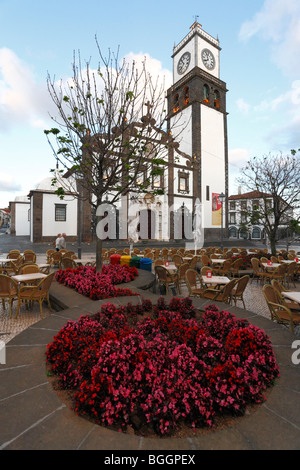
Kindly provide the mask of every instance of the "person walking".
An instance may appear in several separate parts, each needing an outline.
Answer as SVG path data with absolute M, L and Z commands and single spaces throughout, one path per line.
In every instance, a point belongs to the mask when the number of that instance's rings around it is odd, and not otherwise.
M 59 249 L 66 249 L 66 235 L 67 234 L 63 233 L 59 240 Z
M 60 247 L 59 248 L 60 240 L 60 239 L 62 235 L 60 234 L 58 234 L 56 239 L 54 243 L 54 245 L 56 249 L 56 251 L 59 251 Z

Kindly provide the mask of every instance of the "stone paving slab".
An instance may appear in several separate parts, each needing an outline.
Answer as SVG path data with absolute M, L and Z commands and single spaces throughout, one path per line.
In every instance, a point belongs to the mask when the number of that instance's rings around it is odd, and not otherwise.
M 58 449 L 67 450 L 150 450 L 186 451 L 205 450 L 280 450 L 300 450 L 300 366 L 293 365 L 291 361 L 291 345 L 295 338 L 287 329 L 253 313 L 239 308 L 222 304 L 218 304 L 221 309 L 229 310 L 240 318 L 245 318 L 263 329 L 270 336 L 281 374 L 274 387 L 268 395 L 267 401 L 248 416 L 238 419 L 228 428 L 206 432 L 200 435 L 181 439 L 173 438 L 148 438 L 116 432 L 94 424 L 78 416 L 64 405 L 49 383 L 46 373 L 45 358 L 46 346 L 52 341 L 53 337 L 68 320 L 76 320 L 83 314 L 96 311 L 109 301 L 118 305 L 127 304 L 129 297 L 122 297 L 94 302 L 57 283 L 53 283 L 51 294 L 56 301 L 64 303 L 66 309 L 53 314 L 29 327 L 9 342 L 6 348 L 6 365 L 0 365 L 0 450 L 54 450 Z M 143 274 L 143 283 L 130 283 L 125 286 L 136 292 L 154 300 L 159 297 L 154 293 L 142 291 L 138 286 L 145 285 L 144 281 L 151 280 L 151 273 Z M 193 299 L 194 305 L 200 309 L 210 303 L 202 299 Z M 132 297 L 130 301 L 138 301 L 138 297 Z

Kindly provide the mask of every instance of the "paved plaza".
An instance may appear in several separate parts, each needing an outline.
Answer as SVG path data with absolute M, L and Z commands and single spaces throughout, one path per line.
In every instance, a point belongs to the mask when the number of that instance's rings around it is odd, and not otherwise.
M 93 301 L 55 282 L 51 288 L 51 301 L 61 308 L 51 313 L 44 307 L 44 318 L 40 320 L 39 309 L 31 313 L 22 310 L 17 321 L 13 318 L 8 322 L 8 313 L 1 311 L 0 330 L 3 334 L 1 339 L 6 342 L 6 364 L 0 365 L 0 411 L 1 415 L 0 450 L 52 450 L 56 449 L 73 450 L 157 450 L 179 451 L 218 450 L 300 450 L 300 365 L 294 365 L 291 359 L 293 351 L 291 346 L 297 337 L 286 328 L 271 321 L 261 292 L 262 288 L 254 282 L 248 284 L 245 297 L 246 311 L 240 304 L 236 307 L 215 303 L 221 308 L 229 310 L 239 318 L 246 318 L 253 324 L 263 329 L 271 339 L 280 372 L 280 377 L 265 402 L 254 412 L 240 419 L 225 429 L 218 429 L 195 436 L 184 438 L 146 438 L 141 436 L 119 433 L 94 424 L 78 416 L 66 407 L 48 381 L 45 368 L 45 349 L 62 326 L 70 319 L 76 320 L 83 314 L 96 312 L 107 300 Z M 145 288 L 153 279 L 153 274 L 147 271 L 139 270 L 139 276 L 126 287 L 152 300 L 156 300 L 159 294 L 151 289 L 145 292 Z M 210 302 L 204 299 L 194 299 L 194 305 L 198 308 L 202 308 Z M 129 302 L 129 297 L 110 299 L 110 301 L 118 305 Z M 45 252 L 40 252 L 39 261 L 44 262 Z M 91 258 L 92 252 L 84 255 Z M 299 291 L 300 284 L 296 283 Z

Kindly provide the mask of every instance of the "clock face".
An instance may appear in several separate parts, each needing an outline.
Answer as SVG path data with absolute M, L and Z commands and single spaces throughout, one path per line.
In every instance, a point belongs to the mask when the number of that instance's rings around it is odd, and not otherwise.
M 215 59 L 213 53 L 208 49 L 203 49 L 201 55 L 203 64 L 204 64 L 207 69 L 212 70 L 215 68 Z
M 189 52 L 185 52 L 181 57 L 179 60 L 177 67 L 177 70 L 179 74 L 183 74 L 188 68 L 190 63 L 191 55 Z

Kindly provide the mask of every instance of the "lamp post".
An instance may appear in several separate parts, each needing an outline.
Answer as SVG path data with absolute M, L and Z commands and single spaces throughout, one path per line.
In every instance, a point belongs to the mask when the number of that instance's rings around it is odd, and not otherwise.
M 224 195 L 223 192 L 220 194 L 219 195 L 219 200 L 221 204 L 221 249 L 223 252 L 223 203 L 224 203 L 226 198 L 225 193 Z

